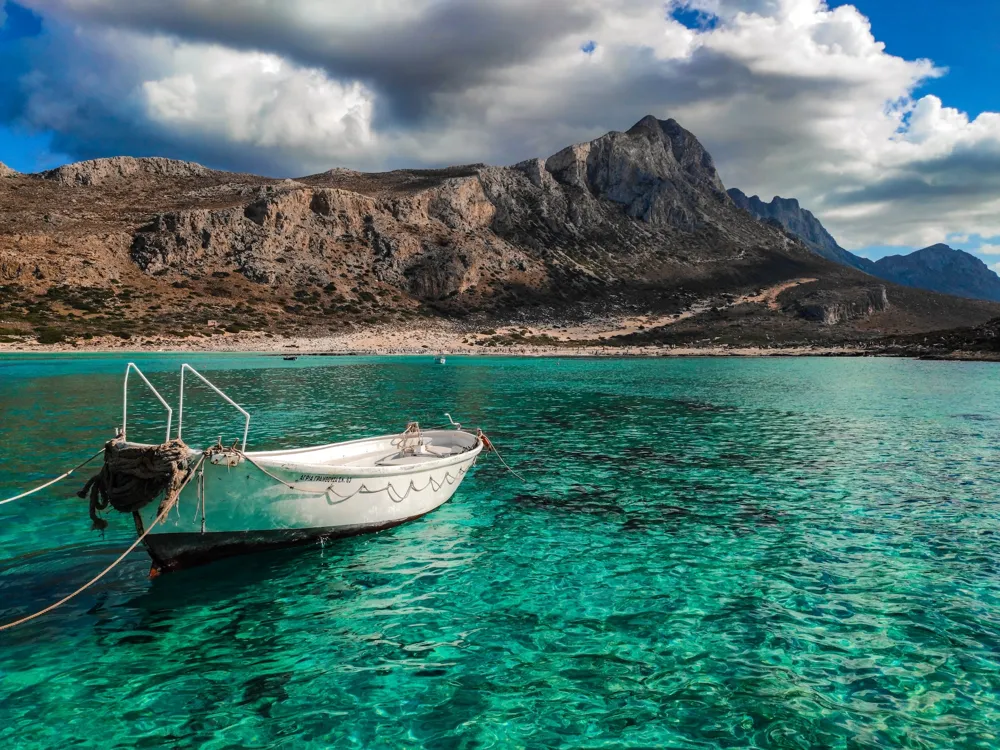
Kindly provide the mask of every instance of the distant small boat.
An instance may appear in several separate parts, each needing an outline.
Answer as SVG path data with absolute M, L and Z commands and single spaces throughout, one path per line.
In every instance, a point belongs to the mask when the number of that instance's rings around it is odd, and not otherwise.
M 435 358 L 435 362 L 442 365 L 446 363 L 446 357 L 442 354 L 443 355 L 439 355 Z
M 285 356 L 282 358 L 286 361 L 293 361 L 297 360 L 297 356 Z

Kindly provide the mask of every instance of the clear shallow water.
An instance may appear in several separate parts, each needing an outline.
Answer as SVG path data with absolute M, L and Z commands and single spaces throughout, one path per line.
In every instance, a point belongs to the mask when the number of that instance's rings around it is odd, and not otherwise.
M 490 459 L 476 467 L 452 501 L 423 520 L 378 535 L 299 550 L 244 557 L 148 581 L 146 556 L 137 552 L 93 590 L 44 619 L 0 635 L 0 742 L 3 746 L 202 747 L 581 747 L 772 748 L 997 747 L 1000 740 L 1000 372 L 995 365 L 878 360 L 536 360 L 451 358 L 443 368 L 426 359 L 188 356 L 190 360 L 252 412 L 251 447 L 287 447 L 396 429 L 410 419 L 440 425 L 444 412 L 486 429 L 530 483 L 522 485 Z M 33 484 L 96 450 L 120 420 L 121 358 L 0 357 L 0 498 Z M 7 621 L 65 595 L 113 559 L 133 538 L 128 517 L 116 516 L 104 537 L 90 530 L 85 503 L 72 495 L 87 473 L 34 498 L 0 507 L 0 619 Z M 239 434 L 239 417 L 192 390 L 185 439 L 194 444 Z M 160 412 L 137 386 L 130 397 L 130 436 L 160 438 Z M 135 358 L 173 402 L 179 356 Z

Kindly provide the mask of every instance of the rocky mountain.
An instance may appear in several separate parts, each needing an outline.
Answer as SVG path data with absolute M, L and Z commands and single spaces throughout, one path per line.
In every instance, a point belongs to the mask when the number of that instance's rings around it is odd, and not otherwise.
M 18 175 L 19 173 L 12 169 L 0 161 L 0 178 L 5 177 Z
M 937 244 L 906 255 L 887 256 L 874 263 L 876 275 L 899 284 L 969 298 L 1000 301 L 1000 277 L 981 260 L 966 252 L 954 249 L 944 244 Z
M 860 257 L 842 248 L 813 214 L 800 206 L 798 200 L 776 197 L 769 203 L 765 203 L 757 196 L 747 197 L 740 189 L 732 188 L 727 191 L 734 203 L 762 221 L 775 223 L 799 239 L 813 251 L 825 258 L 900 285 L 924 289 L 967 298 L 1000 301 L 1000 278 L 984 263 L 970 254 L 940 244 L 906 255 L 891 256 L 875 261 Z
M 415 320 L 442 316 L 471 321 L 578 320 L 595 316 L 685 313 L 685 326 L 702 311 L 733 307 L 762 313 L 753 325 L 777 335 L 834 337 L 974 325 L 1000 314 L 1000 307 L 894 287 L 818 256 L 774 223 L 758 221 L 732 201 L 703 145 L 675 121 L 646 117 L 626 132 L 614 132 L 508 168 L 479 165 L 370 174 L 343 169 L 287 180 L 221 172 L 188 162 L 120 157 L 78 163 L 35 175 L 19 175 L 0 181 L 0 337 L 31 331 L 47 336 L 202 334 L 212 321 L 216 329 L 314 332 L 375 324 L 406 325 Z M 761 290 L 782 289 L 773 299 Z
M 773 221 L 803 241 L 811 250 L 828 259 L 875 275 L 873 262 L 868 259 L 860 257 L 842 248 L 814 215 L 808 210 L 801 208 L 798 199 L 774 197 L 770 203 L 766 203 L 757 196 L 747 197 L 739 188 L 730 188 L 728 193 L 734 203 L 762 221 Z

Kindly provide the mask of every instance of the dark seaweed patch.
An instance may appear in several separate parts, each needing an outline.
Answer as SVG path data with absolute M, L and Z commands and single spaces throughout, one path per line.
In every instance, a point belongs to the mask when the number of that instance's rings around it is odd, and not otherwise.
M 523 493 L 513 496 L 512 501 L 518 504 L 563 513 L 580 513 L 588 515 L 622 515 L 626 514 L 617 501 L 618 493 L 612 490 L 596 489 L 581 485 L 577 485 L 571 488 L 567 496 L 559 496 L 536 493 Z

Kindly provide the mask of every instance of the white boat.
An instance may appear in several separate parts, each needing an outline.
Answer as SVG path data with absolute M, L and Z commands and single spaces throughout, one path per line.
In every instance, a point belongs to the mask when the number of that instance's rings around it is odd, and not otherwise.
M 245 452 L 250 415 L 187 364 L 182 365 L 177 437 L 181 437 L 183 422 L 184 371 L 192 372 L 246 417 L 242 449 L 217 447 L 206 451 L 192 451 L 188 464 L 195 467 L 204 455 L 197 473 L 184 486 L 174 507 L 154 526 L 160 510 L 154 501 L 141 508 L 136 519 L 138 531 L 150 530 L 143 540 L 156 568 L 163 571 L 192 566 L 226 556 L 384 530 L 429 513 L 451 498 L 483 449 L 485 437 L 460 429 L 422 431 L 413 423 L 403 433 L 297 449 L 256 452 Z M 169 443 L 172 411 L 140 371 L 140 375 L 168 411 L 167 435 Z M 127 420 L 127 371 L 123 422 Z
M 442 354 L 437 356 L 435 360 L 437 364 L 441 364 L 442 365 L 446 363 L 446 359 L 445 355 Z

